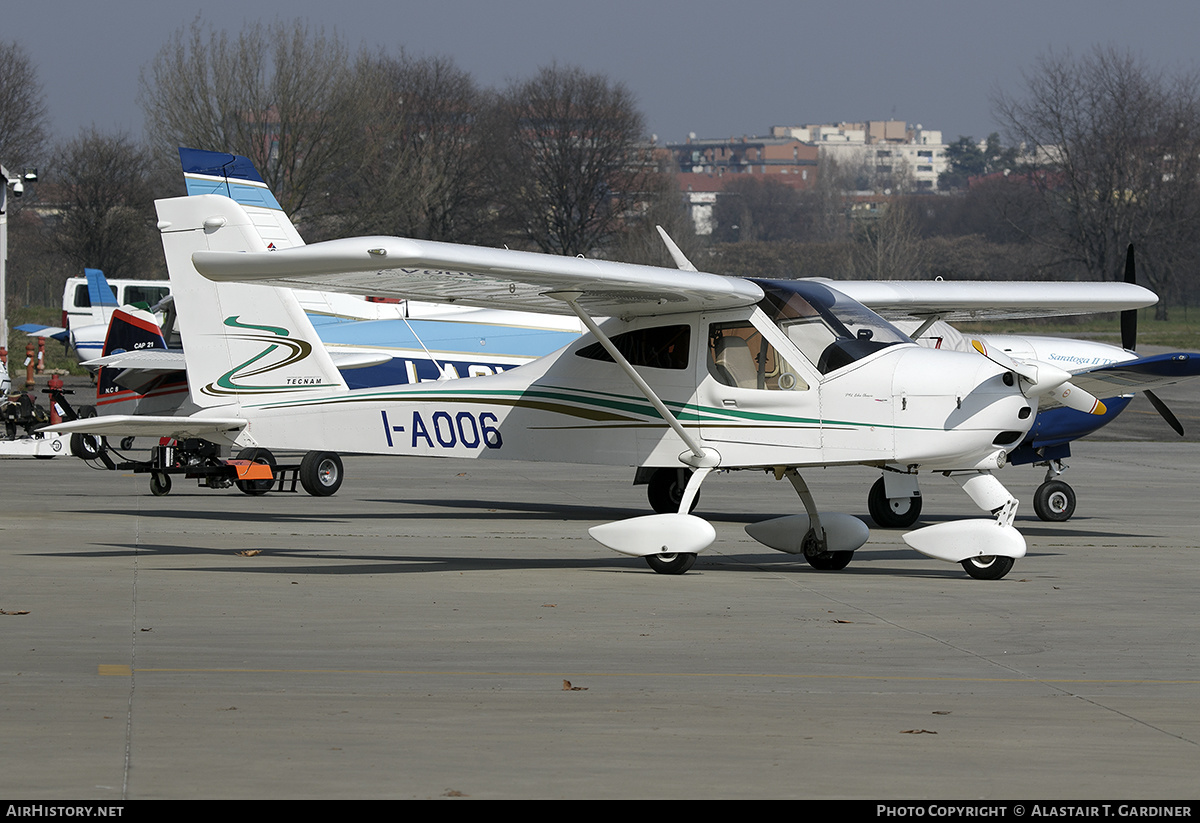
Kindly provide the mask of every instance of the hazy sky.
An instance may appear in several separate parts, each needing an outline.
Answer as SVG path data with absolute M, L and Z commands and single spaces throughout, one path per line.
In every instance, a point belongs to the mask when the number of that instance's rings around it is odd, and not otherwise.
M 1083 52 L 1099 44 L 1129 48 L 1157 66 L 1171 70 L 1196 68 L 1200 28 L 1200 3 L 1195 0 L 1011 0 L 985 3 L 914 0 L 842 2 L 791 0 L 740 0 L 736 2 L 628 0 L 577 2 L 570 0 L 339 0 L 209 0 L 192 6 L 163 0 L 3 0 L 4 39 L 20 41 L 36 63 L 56 137 L 72 137 L 86 126 L 141 135 L 143 117 L 136 101 L 139 74 L 174 31 L 201 15 L 202 22 L 237 33 L 247 21 L 301 18 L 342 36 L 350 45 L 450 57 L 484 86 L 499 86 L 551 62 L 579 65 L 623 82 L 637 95 L 649 128 L 663 142 L 681 142 L 691 131 L 702 137 L 763 134 L 771 125 L 895 118 L 941 130 L 948 142 L 963 134 L 981 138 L 996 128 L 988 98 L 994 89 L 1019 90 L 1024 72 L 1047 50 Z

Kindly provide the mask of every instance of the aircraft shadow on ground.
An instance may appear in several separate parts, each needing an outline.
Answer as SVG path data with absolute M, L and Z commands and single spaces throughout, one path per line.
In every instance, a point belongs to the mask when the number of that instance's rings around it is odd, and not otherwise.
M 153 566 L 158 572 L 261 574 L 283 576 L 404 575 L 440 572 L 460 573 L 473 572 L 583 570 L 621 574 L 657 575 L 641 559 L 616 555 L 601 557 L 573 556 L 568 549 L 560 557 L 540 558 L 506 556 L 478 557 L 456 555 L 347 552 L 315 546 L 311 548 L 283 548 L 261 545 L 250 539 L 245 546 L 202 546 L 152 543 L 146 544 L 116 543 L 97 544 L 95 548 L 66 552 L 37 552 L 36 556 L 64 558 L 100 558 L 139 557 L 139 562 L 204 557 L 234 561 L 229 563 L 174 568 L 164 562 Z M 803 575 L 814 582 L 843 576 L 902 577 L 941 580 L 964 576 L 958 565 L 942 564 L 903 549 L 878 551 L 864 549 L 847 568 L 836 572 L 817 572 L 798 556 L 759 551 L 749 554 L 701 554 L 692 570 L 678 579 L 698 579 L 705 573 L 774 573 Z M 240 557 L 237 552 L 254 551 L 253 556 Z M 280 558 L 297 562 L 280 565 Z
M 225 572 L 286 575 L 405 574 L 445 571 L 478 571 L 556 569 L 588 569 L 613 572 L 654 574 L 641 559 L 615 556 L 596 558 L 573 556 L 568 549 L 561 557 L 543 558 L 505 556 L 475 557 L 462 555 L 395 552 L 346 552 L 348 536 L 356 543 L 392 540 L 402 545 L 406 541 L 434 542 L 464 538 L 368 534 L 358 534 L 352 528 L 303 538 L 307 546 L 279 547 L 275 542 L 296 539 L 286 535 L 240 534 L 206 535 L 204 539 L 220 545 L 184 545 L 169 543 L 106 543 L 74 551 L 37 552 L 46 557 L 131 557 L 167 559 L 193 557 L 238 558 L 230 564 L 187 568 L 180 571 Z M 282 512 L 165 509 L 157 511 L 115 509 L 93 510 L 94 514 L 125 515 L 169 520 L 196 519 L 234 524 L 321 525 L 328 527 L 359 520 L 517 522 L 548 521 L 585 523 L 635 516 L 646 512 L 622 508 L 516 503 L 483 503 L 460 500 L 372 501 L 392 505 L 405 503 L 422 507 L 423 511 L 357 513 L 330 511 L 323 516 Z M 813 571 L 801 557 L 767 551 L 726 555 L 719 539 L 714 552 L 701 554 L 691 575 L 708 571 L 757 573 L 764 571 L 791 572 L 827 577 L 839 575 L 899 576 L 938 579 L 963 575 L 957 565 L 935 562 L 905 548 L 875 548 L 868 542 L 847 569 L 834 573 Z M 1112 532 L 1083 531 L 1073 525 L 1048 525 L 1022 529 L 1031 540 L 1030 558 L 1062 553 L 1037 547 L 1037 540 L 1072 538 L 1120 538 Z M 706 518 L 717 523 L 743 524 L 779 515 L 703 513 Z M 521 537 L 510 534 L 494 535 L 483 529 L 466 539 L 482 546 L 492 539 L 500 541 L 504 553 Z M 299 563 L 260 565 L 285 557 Z M 955 517 L 922 518 L 919 526 Z M 893 532 L 875 528 L 876 539 Z M 583 537 L 566 527 L 565 537 Z M 257 552 L 253 557 L 236 557 L 243 551 Z M 484 504 L 495 508 L 478 511 Z

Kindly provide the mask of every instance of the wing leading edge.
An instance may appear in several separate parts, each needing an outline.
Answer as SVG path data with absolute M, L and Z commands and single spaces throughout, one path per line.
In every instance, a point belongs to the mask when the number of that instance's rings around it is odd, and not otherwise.
M 1117 393 L 1152 391 L 1200 376 L 1200 354 L 1175 352 L 1145 357 L 1072 373 L 1071 383 L 1098 396 L 1110 396 Z
M 191 260 L 204 277 L 217 281 L 240 281 L 303 289 L 321 288 L 367 295 L 562 315 L 572 313 L 561 301 L 547 296 L 547 292 L 574 291 L 583 293 L 578 302 L 592 315 L 629 317 L 724 309 L 752 305 L 762 299 L 762 289 L 749 281 L 707 273 L 391 237 L 367 237 L 336 240 L 268 253 L 195 252 Z
M 1157 296 L 1148 289 L 1132 284 L 1112 282 L 963 281 L 830 281 L 829 285 L 862 303 L 889 320 L 921 320 L 933 317 L 950 322 L 1046 317 L 1121 311 L 1146 307 L 1158 302 Z

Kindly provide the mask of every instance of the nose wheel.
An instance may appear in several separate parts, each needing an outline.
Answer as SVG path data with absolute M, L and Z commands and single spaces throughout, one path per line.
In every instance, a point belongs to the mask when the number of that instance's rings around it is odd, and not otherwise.
M 1059 480 L 1049 480 L 1040 485 L 1036 491 L 1034 498 L 1034 508 L 1037 515 L 1041 520 L 1049 522 L 1063 522 L 1069 520 L 1075 511 L 1076 503 L 1076 497 L 1074 491 L 1066 482 Z

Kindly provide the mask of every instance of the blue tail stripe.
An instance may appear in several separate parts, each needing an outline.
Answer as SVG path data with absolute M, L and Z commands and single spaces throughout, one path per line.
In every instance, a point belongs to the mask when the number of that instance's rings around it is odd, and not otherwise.
M 114 306 L 118 305 L 116 298 L 102 271 L 98 269 L 85 268 L 85 274 L 88 284 L 89 298 L 92 306 Z

